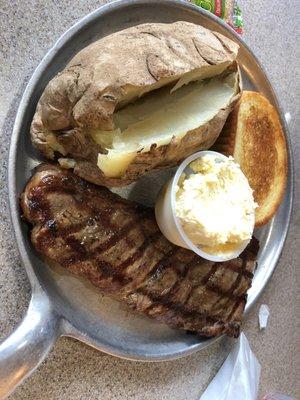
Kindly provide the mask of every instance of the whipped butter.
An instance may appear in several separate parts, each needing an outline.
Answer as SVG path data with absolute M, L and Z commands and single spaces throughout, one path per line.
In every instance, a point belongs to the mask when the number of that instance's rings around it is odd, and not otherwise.
M 207 154 L 192 162 L 189 166 L 192 173 L 188 175 L 182 174 L 175 189 L 175 212 L 181 223 L 183 229 L 191 241 L 208 253 L 219 255 L 226 253 L 234 252 L 241 243 L 250 239 L 253 232 L 256 203 L 253 198 L 253 193 L 246 178 L 240 168 L 231 157 L 218 160 L 215 156 Z

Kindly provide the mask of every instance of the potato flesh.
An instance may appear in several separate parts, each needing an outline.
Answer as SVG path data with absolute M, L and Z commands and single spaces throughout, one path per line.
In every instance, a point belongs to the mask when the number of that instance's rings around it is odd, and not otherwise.
M 209 78 L 215 77 L 219 75 L 225 71 L 228 67 L 230 65 L 230 61 L 227 61 L 220 64 L 204 66 L 185 73 L 180 76 L 173 76 L 166 78 L 161 79 L 157 82 L 151 85 L 142 87 L 140 86 L 128 85 L 127 87 L 123 87 L 124 93 L 120 101 L 118 104 L 118 108 L 122 108 L 130 103 L 146 94 L 159 89 L 168 85 L 173 85 L 172 92 L 176 91 L 177 89 L 194 81 L 200 81 Z
M 110 132 L 98 131 L 93 133 L 94 139 L 108 150 L 107 154 L 98 154 L 98 166 L 107 177 L 120 177 L 132 161 L 137 151 L 147 152 L 153 143 L 159 146 L 168 144 L 172 139 L 179 140 L 189 131 L 201 127 L 215 116 L 220 109 L 227 107 L 235 93 L 235 79 L 225 78 L 212 79 L 208 81 L 191 83 L 173 92 L 168 88 L 159 89 L 159 92 L 154 92 L 116 112 L 114 118 L 116 129 Z

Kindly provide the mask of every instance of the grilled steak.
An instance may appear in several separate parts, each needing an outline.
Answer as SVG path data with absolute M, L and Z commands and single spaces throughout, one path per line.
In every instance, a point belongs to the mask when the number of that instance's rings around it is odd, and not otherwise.
M 246 293 L 251 284 L 259 244 L 254 239 L 239 259 L 220 263 L 214 263 L 203 259 L 190 251 L 171 244 L 160 232 L 155 220 L 153 210 L 124 199 L 112 193 L 108 189 L 87 183 L 71 172 L 52 165 L 41 165 L 26 187 L 21 197 L 21 204 L 24 216 L 33 226 L 31 237 L 37 251 L 60 264 L 73 273 L 86 278 L 103 292 L 128 305 L 131 309 L 175 327 L 207 336 L 214 336 L 223 333 L 233 336 L 238 336 L 243 312 L 246 301 Z

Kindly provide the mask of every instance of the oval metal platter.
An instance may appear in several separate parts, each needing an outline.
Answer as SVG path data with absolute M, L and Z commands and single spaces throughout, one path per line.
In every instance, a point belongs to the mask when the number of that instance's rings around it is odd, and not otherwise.
M 16 119 L 12 137 L 9 164 L 9 194 L 12 220 L 21 257 L 28 274 L 34 294 L 36 286 L 40 287 L 44 296 L 48 298 L 57 318 L 61 320 L 59 334 L 74 337 L 107 353 L 134 360 L 164 360 L 178 358 L 206 347 L 217 339 L 206 339 L 174 330 L 149 319 L 132 314 L 121 304 L 103 296 L 90 284 L 67 273 L 58 266 L 49 266 L 36 254 L 30 242 L 28 227 L 20 218 L 19 205 L 19 196 L 32 173 L 32 169 L 44 160 L 32 147 L 29 134 L 30 124 L 39 98 L 50 79 L 61 70 L 75 53 L 92 42 L 104 36 L 127 27 L 147 22 L 172 22 L 180 20 L 189 21 L 220 32 L 240 44 L 239 61 L 242 71 L 244 88 L 256 90 L 264 94 L 277 109 L 281 116 L 281 121 L 285 131 L 290 152 L 288 131 L 274 92 L 263 70 L 255 56 L 243 41 L 224 23 L 212 15 L 195 6 L 183 1 L 158 0 L 150 1 L 139 0 L 135 1 L 126 0 L 119 2 L 114 2 L 102 7 L 84 18 L 64 34 L 44 58 L 34 73 L 22 97 Z M 272 274 L 280 256 L 288 230 L 292 204 L 292 164 L 290 155 L 289 162 L 289 177 L 285 196 L 280 208 L 270 224 L 255 232 L 261 246 L 258 262 L 258 266 L 249 295 L 246 310 L 250 308 L 262 292 Z M 119 193 L 124 196 L 148 204 L 152 204 L 161 186 L 174 171 L 168 170 L 148 175 Z

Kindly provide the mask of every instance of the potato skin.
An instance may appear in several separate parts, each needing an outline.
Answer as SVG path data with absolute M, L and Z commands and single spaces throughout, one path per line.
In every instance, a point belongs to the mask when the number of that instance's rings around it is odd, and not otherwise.
M 166 84 L 177 80 L 185 74 L 197 69 L 203 69 L 208 76 L 214 76 L 230 69 L 235 63 L 238 50 L 238 45 L 220 34 L 188 22 L 176 22 L 172 24 L 151 23 L 135 26 L 105 37 L 91 44 L 78 53 L 60 73 L 49 82 L 38 103 L 31 127 L 32 143 L 48 158 L 67 157 L 75 160 L 74 172 L 93 183 L 109 186 L 123 186 L 135 180 L 149 170 L 176 165 L 184 158 L 197 150 L 210 148 L 219 134 L 231 108 L 219 112 L 214 119 L 204 126 L 187 133 L 180 142 L 174 141 L 168 145 L 157 147 L 154 143 L 149 152 L 139 153 L 130 165 L 122 178 L 106 178 L 96 164 L 98 153 L 103 151 L 100 146 L 94 143 L 85 133 L 85 129 L 96 128 L 107 130 L 113 129 L 113 114 L 115 110 L 141 95 Z M 53 137 L 57 142 L 53 146 Z

